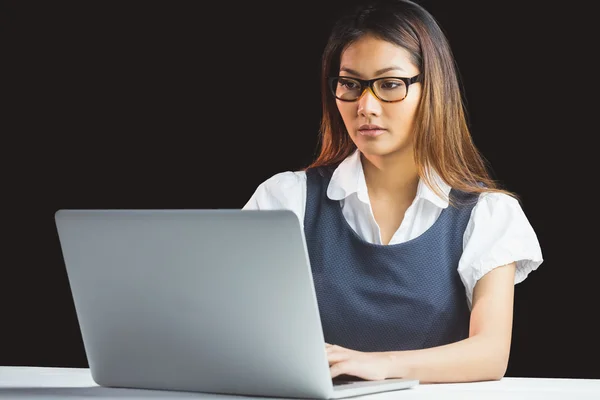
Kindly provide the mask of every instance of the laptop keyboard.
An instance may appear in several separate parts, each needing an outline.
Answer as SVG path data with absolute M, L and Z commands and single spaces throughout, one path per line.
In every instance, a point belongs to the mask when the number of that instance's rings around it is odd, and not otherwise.
M 345 382 L 335 383 L 333 387 L 334 391 L 341 391 L 351 389 L 366 387 L 381 387 L 383 390 L 384 386 L 381 381 L 372 381 L 368 380 L 366 381 L 349 381 Z
M 333 381 L 333 385 L 336 386 L 352 384 L 359 382 L 361 381 L 344 380 L 340 380 L 338 381 Z
M 335 389 L 335 387 L 354 385 L 354 386 L 360 383 L 369 383 L 373 381 L 370 381 L 350 376 L 346 376 L 342 377 L 339 376 L 333 379 L 332 378 L 332 382 Z M 362 386 L 364 385 L 359 385 Z

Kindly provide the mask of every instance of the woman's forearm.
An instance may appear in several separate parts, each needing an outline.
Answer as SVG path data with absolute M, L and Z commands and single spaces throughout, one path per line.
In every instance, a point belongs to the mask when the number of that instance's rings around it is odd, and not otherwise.
M 416 350 L 388 352 L 383 353 L 388 361 L 389 370 L 388 377 L 393 378 L 400 377 L 418 379 L 423 383 L 444 383 L 467 382 L 501 379 L 505 374 L 508 362 L 509 347 L 498 340 L 483 336 L 474 336 L 458 342 L 431 348 Z

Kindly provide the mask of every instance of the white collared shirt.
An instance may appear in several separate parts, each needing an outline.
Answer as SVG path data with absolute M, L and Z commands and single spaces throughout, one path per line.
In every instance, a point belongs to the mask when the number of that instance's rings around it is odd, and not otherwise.
M 473 290 L 478 280 L 494 268 L 516 261 L 517 265 L 515 280 L 515 285 L 524 280 L 530 272 L 536 269 L 543 261 L 540 245 L 534 231 L 517 200 L 507 195 L 499 193 L 485 193 L 480 195 L 477 203 L 473 208 L 471 215 L 463 236 L 463 252 L 458 265 L 458 271 L 465 288 L 469 307 L 471 310 Z M 327 196 L 331 199 L 340 201 L 344 217 L 355 232 L 365 241 L 376 244 L 382 244 L 379 227 L 374 217 L 370 203 L 359 151 L 357 150 L 343 161 L 334 172 L 327 190 Z M 306 175 L 304 171 L 286 171 L 275 174 L 260 184 L 243 209 L 287 209 L 293 211 L 303 226 L 306 201 Z M 398 244 L 415 238 L 432 226 L 444 208 L 448 207 L 448 201 L 441 198 L 422 181 L 419 181 L 416 197 L 406 211 L 400 226 L 394 234 L 389 244 Z M 450 187 L 433 172 L 431 175 L 440 185 L 446 195 L 450 192 Z

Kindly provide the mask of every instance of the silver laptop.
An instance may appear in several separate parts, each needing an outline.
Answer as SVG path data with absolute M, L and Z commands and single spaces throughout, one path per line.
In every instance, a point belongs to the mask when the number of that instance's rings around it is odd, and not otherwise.
M 353 380 L 338 383 L 331 379 L 306 245 L 298 217 L 287 210 L 63 210 L 56 211 L 55 221 L 86 354 L 92 377 L 99 386 L 184 391 L 270 397 L 330 399 L 412 388 L 420 383 L 416 379 L 392 379 L 377 381 Z

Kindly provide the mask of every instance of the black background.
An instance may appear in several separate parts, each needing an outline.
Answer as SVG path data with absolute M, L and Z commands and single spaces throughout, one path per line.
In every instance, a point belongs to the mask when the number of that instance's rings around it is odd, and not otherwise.
M 0 365 L 64 366 L 83 367 L 87 364 L 54 223 L 54 211 L 63 208 L 241 208 L 261 182 L 279 171 L 302 168 L 315 156 L 321 109 L 319 89 L 320 58 L 334 14 L 349 1 L 296 2 L 219 2 L 217 1 L 0 1 L 2 84 L 3 235 L 1 288 Z M 494 177 L 521 196 L 523 207 L 540 240 L 545 262 L 516 288 L 513 343 L 508 376 L 600 378 L 597 318 L 595 213 L 597 198 L 593 196 L 595 161 L 589 136 L 598 133 L 582 117 L 581 52 L 576 46 L 582 40 L 574 31 L 578 23 L 561 3 L 536 2 L 419 1 L 439 20 L 451 43 L 463 81 L 474 141 L 492 165 Z M 293 96 L 276 89 L 281 82 L 298 89 Z M 246 89 L 241 95 L 230 90 L 243 84 Z

